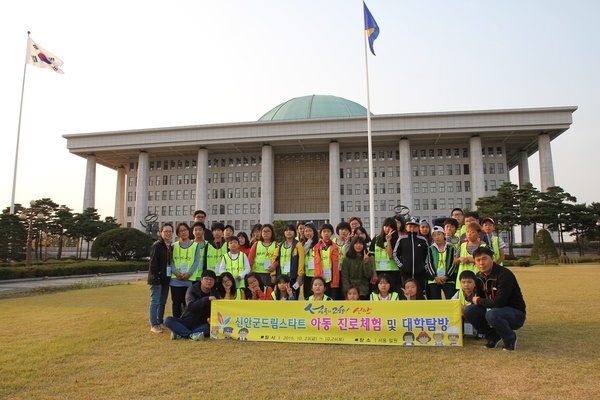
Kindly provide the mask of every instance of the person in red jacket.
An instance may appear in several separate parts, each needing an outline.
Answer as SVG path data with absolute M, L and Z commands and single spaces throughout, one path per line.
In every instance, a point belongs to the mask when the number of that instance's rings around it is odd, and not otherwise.
M 319 232 L 321 239 L 313 248 L 314 252 L 315 276 L 321 276 L 326 281 L 326 294 L 333 299 L 339 300 L 340 285 L 339 262 L 339 248 L 336 243 L 331 240 L 334 230 L 332 224 L 324 223 L 320 228 Z
M 265 286 L 257 273 L 252 272 L 245 276 L 245 292 L 247 300 L 273 300 L 272 295 L 273 289 L 269 286 Z

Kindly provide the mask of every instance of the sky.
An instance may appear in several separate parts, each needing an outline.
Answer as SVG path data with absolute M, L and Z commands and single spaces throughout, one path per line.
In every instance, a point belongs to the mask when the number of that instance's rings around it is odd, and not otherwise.
M 340 96 L 366 106 L 365 59 L 362 0 L 222 0 L 156 1 L 152 0 L 52 1 L 23 0 L 0 6 L 0 36 L 4 54 L 0 69 L 0 128 L 4 150 L 0 162 L 0 208 L 10 206 L 28 30 L 36 43 L 62 59 L 64 76 L 47 69 L 26 66 L 16 193 L 16 204 L 46 197 L 82 212 L 86 160 L 68 152 L 63 134 L 253 121 L 278 104 L 295 97 L 315 94 Z M 382 31 L 374 44 L 376 56 L 369 55 L 370 104 L 374 114 L 577 106 L 570 129 L 552 142 L 555 183 L 583 202 L 600 201 L 596 163 L 600 146 L 600 23 L 600 1 L 509 0 L 497 1 L 437 0 L 367 0 L 367 4 Z M 96 207 L 103 218 L 114 213 L 116 171 L 97 166 Z M 529 160 L 531 182 L 539 188 L 539 165 L 537 152 Z M 515 168 L 510 175 L 514 183 L 518 181 Z

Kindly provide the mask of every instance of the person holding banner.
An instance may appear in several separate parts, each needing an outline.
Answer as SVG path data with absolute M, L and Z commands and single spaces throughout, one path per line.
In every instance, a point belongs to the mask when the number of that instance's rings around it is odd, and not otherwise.
M 514 274 L 508 269 L 494 262 L 494 251 L 487 247 L 478 247 L 472 254 L 479 271 L 476 284 L 475 293 L 472 299 L 472 304 L 465 307 L 463 313 L 465 318 L 479 333 L 484 334 L 487 341 L 485 348 L 496 348 L 501 340 L 504 344 L 503 351 L 515 351 L 517 346 L 517 337 L 514 331 L 523 326 L 526 318 L 526 307 L 521 290 Z
M 376 291 L 371 294 L 370 300 L 377 301 L 395 301 L 400 299 L 397 292 L 391 290 L 391 278 L 387 273 L 383 273 L 378 277 L 377 282 L 377 287 Z
M 325 295 L 326 285 L 325 279 L 321 276 L 315 276 L 312 280 L 312 295 L 308 297 L 308 301 L 330 301 L 333 299 L 326 294 Z
M 356 286 L 361 300 L 367 300 L 369 295 L 369 281 L 373 273 L 372 257 L 370 257 L 366 251 L 366 244 L 364 239 L 360 236 L 355 236 L 351 241 L 348 247 L 348 251 L 342 262 L 341 280 L 342 286 L 342 290 L 345 294 L 349 286 Z

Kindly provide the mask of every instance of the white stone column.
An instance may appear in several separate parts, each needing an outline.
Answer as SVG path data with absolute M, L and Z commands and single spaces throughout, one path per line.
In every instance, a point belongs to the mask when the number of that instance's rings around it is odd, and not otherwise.
M 196 197 L 196 210 L 202 210 L 209 214 L 210 214 L 207 195 L 208 191 L 208 150 L 205 148 L 201 148 L 198 150 L 197 165 Z
M 544 133 L 539 135 L 538 140 L 539 161 L 540 167 L 540 180 L 541 184 L 540 191 L 545 192 L 550 187 L 555 186 L 551 148 L 550 140 L 550 136 Z
M 117 167 L 117 182 L 116 187 L 115 206 L 114 217 L 122 228 L 126 226 L 125 216 L 126 176 L 126 171 L 124 166 Z
M 407 138 L 401 138 L 399 141 L 399 152 L 400 174 L 401 191 L 400 196 L 401 204 L 408 207 L 412 211 L 413 206 L 412 177 L 411 158 L 410 143 Z
M 519 150 L 518 167 L 518 171 L 519 187 L 523 189 L 523 185 L 530 182 L 530 177 L 528 159 L 527 151 L 523 150 Z M 533 243 L 533 226 L 521 226 L 521 243 Z
M 527 151 L 523 150 L 520 150 L 519 153 L 518 165 L 518 169 L 519 187 L 523 187 L 524 184 L 530 182 L 530 175 L 529 168 Z
M 470 140 L 470 165 L 472 206 L 475 210 L 475 204 L 479 198 L 485 196 L 485 186 L 483 170 L 482 143 L 481 138 L 477 135 L 473 135 Z
M 95 208 L 95 192 L 96 170 L 96 156 L 93 154 L 88 154 L 87 159 L 86 171 L 84 193 L 83 206 L 83 210 L 90 208 Z
M 272 147 L 268 144 L 264 144 L 262 147 L 261 181 L 261 194 L 260 203 L 261 207 L 260 218 L 260 223 L 272 223 L 274 218 L 274 160 Z
M 341 221 L 341 208 L 340 201 L 341 203 L 340 186 L 341 182 L 340 177 L 340 170 L 339 151 L 340 147 L 338 141 L 332 141 L 329 145 L 329 218 L 329 222 L 335 226 L 335 225 Z
M 143 223 L 145 224 L 144 218 L 149 214 L 147 209 L 148 197 L 149 154 L 145 151 L 141 151 L 139 155 L 137 177 L 137 185 L 135 207 L 134 220 L 132 226 L 142 231 L 146 231 L 142 224 Z

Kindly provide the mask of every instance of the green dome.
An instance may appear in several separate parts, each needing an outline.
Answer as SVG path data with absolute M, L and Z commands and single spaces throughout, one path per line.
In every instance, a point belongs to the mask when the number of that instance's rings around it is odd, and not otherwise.
M 275 121 L 326 118 L 353 117 L 366 116 L 367 112 L 366 108 L 352 101 L 339 97 L 327 95 L 311 95 L 291 99 L 273 108 L 262 116 L 258 121 Z

